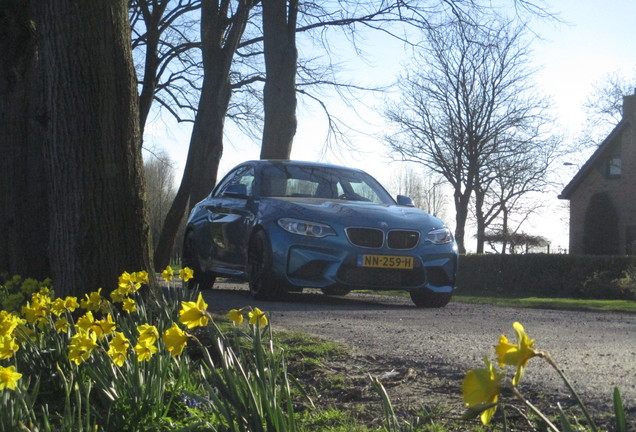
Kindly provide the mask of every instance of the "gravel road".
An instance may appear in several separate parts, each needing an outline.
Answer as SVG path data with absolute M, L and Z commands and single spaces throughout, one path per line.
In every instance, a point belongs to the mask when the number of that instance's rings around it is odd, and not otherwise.
M 522 323 L 530 337 L 536 340 L 534 348 L 549 352 L 588 404 L 609 406 L 614 385 L 619 387 L 630 412 L 636 405 L 636 314 L 608 313 L 521 309 L 457 303 L 452 302 L 443 309 L 419 309 L 414 307 L 408 298 L 352 293 L 345 297 L 328 297 L 314 290 L 292 295 L 284 302 L 259 302 L 252 299 L 244 285 L 220 284 L 204 294 L 210 310 L 221 312 L 245 306 L 256 306 L 267 312 L 274 327 L 304 332 L 347 344 L 356 353 L 375 360 L 383 366 L 413 370 L 423 379 L 435 379 L 452 388 L 447 391 L 459 394 L 458 388 L 467 369 L 482 367 L 485 354 L 494 360 L 494 349 L 500 334 L 506 334 L 513 344 L 516 340 L 512 325 L 515 320 Z M 529 362 L 521 388 L 528 386 L 549 394 L 567 398 L 567 393 L 560 378 L 544 361 L 534 359 Z

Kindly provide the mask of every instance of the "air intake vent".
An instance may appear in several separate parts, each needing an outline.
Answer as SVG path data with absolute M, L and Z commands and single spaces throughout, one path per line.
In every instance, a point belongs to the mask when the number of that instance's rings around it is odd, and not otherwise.
M 404 230 L 393 230 L 388 233 L 388 247 L 392 249 L 410 249 L 414 248 L 417 244 L 419 240 L 420 235 L 418 231 Z
M 351 243 L 359 247 L 370 248 L 381 248 L 384 240 L 384 232 L 378 229 L 366 228 L 347 228 L 346 233 L 348 238 Z

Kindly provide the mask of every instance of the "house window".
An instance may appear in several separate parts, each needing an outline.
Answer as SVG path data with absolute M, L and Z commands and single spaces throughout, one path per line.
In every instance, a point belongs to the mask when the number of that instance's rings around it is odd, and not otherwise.
M 622 169 L 621 158 L 618 154 L 610 158 L 607 165 L 606 170 L 606 174 L 607 178 L 619 178 L 622 173 Z

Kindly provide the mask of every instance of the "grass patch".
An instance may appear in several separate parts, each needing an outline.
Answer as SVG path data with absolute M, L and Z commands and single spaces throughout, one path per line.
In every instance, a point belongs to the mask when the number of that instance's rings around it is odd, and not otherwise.
M 579 299 L 559 298 L 523 297 L 522 298 L 508 297 L 502 297 L 483 295 L 462 295 L 454 294 L 451 301 L 460 303 L 487 304 L 495 306 L 508 307 L 552 309 L 564 310 L 617 312 L 636 313 L 636 301 L 630 300 Z M 405 291 L 393 291 L 389 290 L 381 291 L 375 291 L 365 290 L 363 291 L 355 291 L 364 293 L 397 297 L 408 297 L 409 293 Z
M 347 356 L 347 351 L 342 345 L 300 332 L 276 330 L 274 334 L 274 342 L 286 351 L 286 356 L 290 359 L 294 359 L 307 357 L 319 362 L 334 358 L 341 358 Z
M 521 298 L 511 298 L 483 296 L 454 295 L 452 301 L 455 302 L 479 304 L 488 304 L 496 306 L 509 307 L 536 308 L 566 310 L 578 310 L 616 312 L 636 313 L 636 302 L 628 300 L 606 300 L 584 299 L 546 298 L 531 297 Z
M 319 410 L 304 417 L 300 422 L 303 430 L 311 431 L 334 432 L 369 432 L 373 431 L 363 424 L 359 424 L 350 412 L 346 412 L 335 408 L 331 408 L 323 410 Z

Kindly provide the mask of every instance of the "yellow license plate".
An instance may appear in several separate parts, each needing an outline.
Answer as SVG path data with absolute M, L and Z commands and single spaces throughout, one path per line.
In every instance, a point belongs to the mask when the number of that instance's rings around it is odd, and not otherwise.
M 410 256 L 399 256 L 377 255 L 359 255 L 358 260 L 358 266 L 365 267 L 381 268 L 404 269 L 414 269 L 414 258 Z

